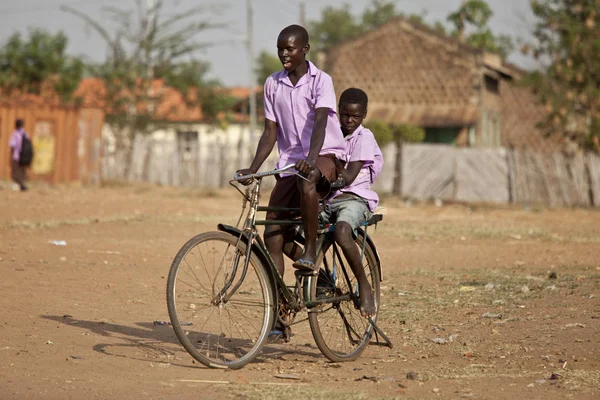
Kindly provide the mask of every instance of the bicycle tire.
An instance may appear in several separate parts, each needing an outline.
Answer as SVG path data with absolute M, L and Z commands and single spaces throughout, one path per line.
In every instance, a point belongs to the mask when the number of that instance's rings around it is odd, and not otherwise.
M 238 369 L 243 367 L 259 355 L 267 339 L 269 331 L 273 324 L 275 305 L 273 290 L 267 271 L 256 255 L 251 253 L 247 271 L 239 287 L 227 302 L 217 300 L 222 289 L 220 282 L 221 276 L 226 283 L 225 271 L 232 268 L 236 263 L 238 267 L 233 280 L 232 288 L 242 275 L 246 249 L 246 244 L 235 236 L 224 232 L 208 232 L 196 236 L 189 240 L 177 253 L 170 268 L 167 285 L 167 306 L 172 326 L 179 341 L 193 358 L 207 367 Z M 208 268 L 211 260 L 218 264 Z M 214 273 L 212 281 L 209 268 Z M 205 256 L 203 250 L 207 251 Z
M 350 299 L 339 303 L 322 305 L 309 310 L 309 322 L 314 339 L 322 354 L 332 362 L 342 362 L 355 360 L 361 355 L 368 345 L 373 333 L 373 328 L 369 321 L 361 316 L 358 303 Z M 377 313 L 379 312 L 380 289 L 379 270 L 377 263 L 376 250 L 367 242 L 363 262 L 365 271 L 372 287 Z M 320 278 L 310 278 L 310 298 L 318 300 L 334 293 L 338 296 L 349 293 L 348 285 L 345 277 L 341 276 L 335 283 L 330 281 L 331 287 L 319 283 Z M 325 242 L 317 256 L 320 277 L 327 261 L 331 264 L 331 255 L 327 255 L 337 246 L 332 239 Z M 339 256 L 343 259 L 348 276 L 356 286 L 356 279 L 345 258 L 341 249 L 337 248 Z M 361 250 L 365 236 L 360 234 L 355 242 Z M 377 315 L 373 319 L 374 323 L 377 319 Z M 325 315 L 329 312 L 329 316 Z

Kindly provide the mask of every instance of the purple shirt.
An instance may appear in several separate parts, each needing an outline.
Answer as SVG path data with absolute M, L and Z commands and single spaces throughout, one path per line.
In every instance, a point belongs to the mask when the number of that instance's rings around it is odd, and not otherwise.
M 369 188 L 383 168 L 383 156 L 372 132 L 368 129 L 360 125 L 353 133 L 345 137 L 347 154 L 346 159 L 347 163 L 363 160 L 364 164 L 354 181 L 349 185 L 337 192 L 335 197 L 343 193 L 352 193 L 367 200 L 370 210 L 374 211 L 378 205 L 379 199 L 377 193 Z
M 277 137 L 279 156 L 276 168 L 295 163 L 308 156 L 315 117 L 315 109 L 320 108 L 328 108 L 329 110 L 323 146 L 319 154 L 332 154 L 343 161 L 345 157 L 345 150 L 344 139 L 336 112 L 336 98 L 331 77 L 320 70 L 308 60 L 308 72 L 293 86 L 285 70 L 274 73 L 268 77 L 265 83 L 264 98 L 264 110 L 266 119 L 276 122 L 278 126 Z
M 24 135 L 27 135 L 23 129 L 19 129 L 14 131 L 11 135 L 9 141 L 9 147 L 13 149 L 12 158 L 15 161 L 19 161 L 23 138 Z

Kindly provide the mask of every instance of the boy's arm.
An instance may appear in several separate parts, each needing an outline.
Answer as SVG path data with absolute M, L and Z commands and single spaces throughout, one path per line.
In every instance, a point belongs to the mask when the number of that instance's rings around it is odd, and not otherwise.
M 330 109 L 323 107 L 315 109 L 315 120 L 311 137 L 310 149 L 306 160 L 299 160 L 296 164 L 296 170 L 304 174 L 309 174 L 314 170 L 315 164 L 324 143 L 327 120 Z
M 277 138 L 277 123 L 268 119 L 265 119 L 265 124 L 264 131 L 259 141 L 257 148 L 256 153 L 249 169 L 251 173 L 255 173 L 259 170 L 261 166 L 270 154 L 276 142 Z
M 313 167 L 324 143 L 327 122 L 330 109 L 323 107 L 315 109 L 315 120 L 311 137 L 310 148 L 307 158 L 307 162 Z
M 348 186 L 353 183 L 360 171 L 364 165 L 364 161 L 353 161 L 349 163 L 342 173 L 342 176 L 344 180 L 345 186 Z

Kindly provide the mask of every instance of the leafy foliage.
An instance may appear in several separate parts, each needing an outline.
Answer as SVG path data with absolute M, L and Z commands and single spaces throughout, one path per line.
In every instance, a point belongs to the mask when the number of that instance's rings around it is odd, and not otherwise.
M 321 49 L 339 44 L 343 41 L 357 37 L 364 31 L 363 26 L 357 22 L 355 17 L 351 12 L 349 4 L 345 4 L 340 8 L 329 6 L 325 7 L 322 12 L 320 21 L 314 21 L 310 22 L 308 28 L 311 39 L 312 52 L 315 52 Z
M 357 19 L 351 11 L 349 2 L 338 8 L 331 6 L 323 8 L 320 20 L 309 22 L 307 28 L 310 35 L 311 53 L 315 54 L 319 51 L 336 45 L 344 41 L 357 37 L 386 23 L 393 18 L 401 15 L 414 22 L 425 23 L 422 15 L 405 15 L 396 10 L 395 2 L 383 0 L 372 0 L 370 4 Z M 257 79 L 259 84 L 263 84 L 266 78 L 272 73 L 281 69 L 281 64 L 276 56 L 266 52 L 262 52 L 257 59 Z M 443 25 L 439 23 L 434 29 L 444 31 Z
M 423 128 L 409 124 L 403 124 L 391 125 L 379 120 L 370 120 L 365 125 L 368 129 L 372 131 L 379 145 L 382 147 L 392 142 L 399 142 L 418 143 L 423 141 L 425 137 L 425 131 Z
M 11 35 L 0 50 L 0 87 L 5 98 L 20 93 L 27 93 L 39 95 L 47 94 L 51 96 L 58 95 L 61 102 L 70 102 L 83 74 L 84 66 L 82 61 L 78 58 L 68 56 L 65 51 L 69 40 L 62 32 L 52 34 L 40 29 L 30 30 L 28 38 L 24 38 L 18 33 Z
M 157 125 L 155 110 L 162 100 L 163 90 L 156 83 L 161 81 L 181 92 L 188 106 L 194 105 L 201 106 L 205 117 L 215 120 L 217 116 L 230 102 L 225 99 L 215 89 L 217 82 L 207 79 L 209 64 L 193 59 L 193 53 L 210 45 L 197 39 L 198 35 L 209 29 L 222 28 L 221 24 L 210 22 L 210 17 L 203 18 L 203 14 L 219 11 L 213 6 L 196 6 L 188 10 L 162 15 L 164 1 L 156 0 L 153 8 L 144 8 L 141 1 L 136 1 L 137 11 L 112 7 L 103 8 L 112 27 L 104 26 L 97 20 L 71 7 L 63 5 L 62 9 L 82 19 L 108 43 L 109 53 L 104 63 L 89 67 L 93 76 L 100 78 L 106 88 L 107 119 L 112 125 L 116 135 L 117 147 L 130 151 L 134 135 L 138 133 L 147 133 L 151 125 Z
M 544 71 L 537 71 L 528 76 L 528 82 L 546 106 L 549 114 L 543 126 L 548 133 L 560 132 L 580 146 L 593 148 L 600 152 L 600 0 L 583 0 L 579 1 L 561 0 L 536 0 L 531 2 L 532 10 L 537 19 L 534 35 L 538 43 L 531 46 L 534 57 L 549 63 Z
M 471 46 L 500 54 L 504 59 L 514 50 L 514 43 L 511 37 L 506 35 L 495 35 L 488 27 L 489 22 L 494 13 L 485 0 L 467 0 L 460 6 L 458 10 L 448 15 L 447 20 L 455 27 L 451 34 L 458 38 Z M 474 29 L 468 36 L 466 32 L 468 27 Z
M 416 14 L 405 14 L 397 10 L 395 2 L 388 0 L 371 0 L 370 4 L 363 12 L 359 18 L 355 18 L 351 12 L 349 2 L 338 8 L 329 6 L 323 9 L 320 21 L 310 21 L 308 28 L 311 35 L 311 44 L 313 51 L 317 51 L 332 47 L 342 42 L 359 36 L 367 32 L 375 29 L 388 22 L 393 18 L 401 16 L 413 22 L 424 24 L 424 16 Z
M 262 51 L 258 57 L 256 64 L 257 66 L 255 72 L 257 79 L 257 84 L 262 85 L 271 74 L 282 69 L 282 65 L 278 57 L 266 51 Z
M 392 126 L 393 134 L 395 140 L 405 142 L 411 143 L 415 143 L 422 142 L 425 137 L 425 130 L 421 127 L 409 124 L 400 124 Z
M 370 7 L 365 10 L 361 18 L 362 23 L 361 26 L 361 30 L 368 31 L 373 30 L 386 23 L 394 17 L 398 15 L 394 2 L 378 0 L 373 0 Z
M 389 143 L 394 139 L 394 134 L 392 129 L 389 124 L 379 120 L 371 120 L 365 124 L 365 127 L 370 130 L 374 135 L 377 142 L 380 147 L 383 147 Z

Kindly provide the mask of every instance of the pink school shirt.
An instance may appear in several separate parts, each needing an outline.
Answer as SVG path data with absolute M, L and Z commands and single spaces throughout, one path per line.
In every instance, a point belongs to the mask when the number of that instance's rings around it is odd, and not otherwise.
M 15 161 L 19 161 L 22 144 L 23 139 L 23 135 L 25 135 L 25 131 L 22 129 L 18 129 L 20 130 L 15 130 L 11 135 L 9 141 L 9 147 L 13 149 L 12 158 Z
M 274 73 L 268 77 L 265 83 L 264 98 L 264 106 L 265 118 L 278 124 L 277 138 L 279 157 L 276 168 L 279 168 L 306 158 L 309 152 L 313 127 L 315 120 L 315 108 L 329 108 L 324 142 L 319 155 L 332 154 L 341 160 L 345 160 L 345 148 L 344 139 L 336 112 L 336 98 L 331 77 L 318 69 L 315 65 L 308 61 L 308 72 L 293 86 L 285 70 Z
M 345 137 L 347 156 L 346 161 L 347 163 L 359 161 L 363 161 L 364 164 L 354 181 L 348 186 L 337 192 L 336 197 L 342 193 L 352 193 L 367 200 L 370 210 L 374 211 L 378 205 L 379 199 L 377 193 L 370 188 L 376 175 L 380 172 L 383 166 L 383 156 L 372 132 L 368 129 L 360 125 L 353 133 Z

